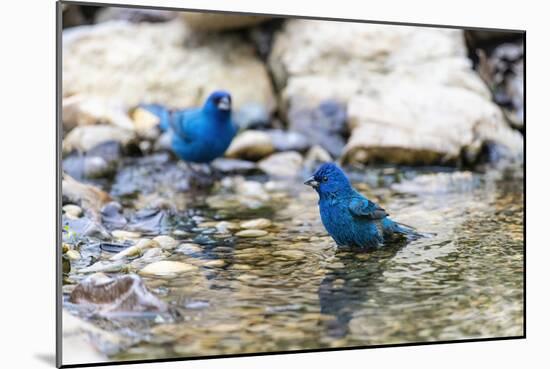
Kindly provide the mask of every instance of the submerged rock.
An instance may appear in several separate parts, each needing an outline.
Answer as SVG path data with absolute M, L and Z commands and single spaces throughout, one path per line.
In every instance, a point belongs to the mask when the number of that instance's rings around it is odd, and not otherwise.
M 193 265 L 187 263 L 174 261 L 160 261 L 149 264 L 139 271 L 140 274 L 150 276 L 175 276 L 179 274 L 197 270 L 197 267 Z
M 226 152 L 226 156 L 232 158 L 239 158 L 249 160 L 257 160 L 267 156 L 275 151 L 273 144 L 269 135 L 263 131 L 251 130 L 243 132 L 233 139 L 233 140 Z
M 248 229 L 237 232 L 235 235 L 238 237 L 247 238 L 252 238 L 261 237 L 267 235 L 268 233 L 267 231 L 258 229 Z
M 141 233 L 122 230 L 115 230 L 111 232 L 111 233 L 114 238 L 121 239 L 136 239 L 140 237 L 141 237 Z
M 161 248 L 166 250 L 170 250 L 174 249 L 178 245 L 178 241 L 177 241 L 173 238 L 169 236 L 163 235 L 161 235 L 154 238 L 153 241 L 157 242 Z
M 115 277 L 110 277 L 102 273 L 96 273 L 86 278 L 75 287 L 70 296 L 70 302 L 81 305 L 91 306 L 96 309 L 99 314 L 108 315 L 115 313 L 130 312 L 165 312 L 168 306 L 148 290 L 139 276 L 135 274 L 126 275 Z
M 202 248 L 197 244 L 191 243 L 181 243 L 174 251 L 175 253 L 179 253 L 181 254 L 188 255 L 200 253 L 202 252 Z
M 108 361 L 107 354 L 113 354 L 122 348 L 131 344 L 131 340 L 112 332 L 100 328 L 92 324 L 70 314 L 64 308 L 62 318 L 62 330 L 63 364 L 73 364 L 85 362 L 99 363 Z
M 440 173 L 419 175 L 412 179 L 398 183 L 392 184 L 392 189 L 399 192 L 419 194 L 430 194 L 463 193 L 470 193 L 480 185 L 480 178 L 475 176 L 470 172 L 466 171 L 464 172 Z
M 114 261 L 128 258 L 137 257 L 141 255 L 148 249 L 154 248 L 159 246 L 159 243 L 157 241 L 148 239 L 141 239 L 133 245 L 119 252 L 109 259 Z
M 240 223 L 240 227 L 246 229 L 262 229 L 270 227 L 272 223 L 269 219 L 263 218 L 257 218 L 259 219 L 254 219 L 246 221 Z
M 117 260 L 115 261 L 98 261 L 91 265 L 81 269 L 77 271 L 80 273 L 99 273 L 97 272 L 112 273 L 119 272 L 126 268 L 125 260 Z
M 222 180 L 221 184 L 224 189 L 228 190 L 232 193 L 220 193 L 210 196 L 205 200 L 208 206 L 214 209 L 219 209 L 234 210 L 239 207 L 245 207 L 249 209 L 255 209 L 260 208 L 265 205 L 271 198 L 270 194 L 266 191 L 261 183 L 256 181 L 246 180 L 242 177 L 227 177 Z

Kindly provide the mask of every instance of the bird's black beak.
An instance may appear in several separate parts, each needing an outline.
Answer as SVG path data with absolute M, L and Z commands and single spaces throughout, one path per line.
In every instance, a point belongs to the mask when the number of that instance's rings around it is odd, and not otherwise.
M 231 101 L 229 97 L 228 96 L 224 96 L 222 97 L 221 97 L 217 105 L 218 110 L 227 111 L 231 109 Z
M 304 182 L 304 184 L 310 186 L 314 188 L 318 188 L 319 184 L 319 182 L 317 182 L 313 176 L 312 176 Z

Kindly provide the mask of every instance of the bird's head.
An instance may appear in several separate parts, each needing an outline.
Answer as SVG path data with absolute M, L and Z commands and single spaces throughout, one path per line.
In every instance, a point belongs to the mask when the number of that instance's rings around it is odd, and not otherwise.
M 352 188 L 349 180 L 343 171 L 334 163 L 323 163 L 304 184 L 311 186 L 320 194 L 332 194 L 344 192 L 352 190 Z
M 224 115 L 226 114 L 230 114 L 232 106 L 231 95 L 227 92 L 222 90 L 218 90 L 210 94 L 206 101 L 204 105 L 204 109 L 208 111 L 213 112 Z

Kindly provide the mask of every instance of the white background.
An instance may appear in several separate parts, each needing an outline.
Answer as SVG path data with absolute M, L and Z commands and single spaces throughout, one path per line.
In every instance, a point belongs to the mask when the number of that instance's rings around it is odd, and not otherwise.
M 158 368 L 275 368 L 299 366 L 362 368 L 390 367 L 425 368 L 517 368 L 522 366 L 541 367 L 548 364 L 548 356 L 542 352 L 549 347 L 549 285 L 550 253 L 548 215 L 548 160 L 549 132 L 548 109 L 550 26 L 544 2 L 510 1 L 443 1 L 403 0 L 363 1 L 341 0 L 330 2 L 286 0 L 257 1 L 253 0 L 199 0 L 143 1 L 135 0 L 131 3 L 207 9 L 236 10 L 257 12 L 455 25 L 527 29 L 527 86 L 528 176 L 527 289 L 528 323 L 526 340 L 380 349 L 294 355 L 287 355 L 136 365 L 131 368 L 153 367 Z M 55 127 L 55 5 L 53 0 L 10 0 L 2 3 L 1 19 L 0 68 L 0 158 L 1 162 L 0 235 L 0 320 L 0 366 L 8 368 L 30 368 L 53 367 L 55 347 L 54 247 L 55 237 Z

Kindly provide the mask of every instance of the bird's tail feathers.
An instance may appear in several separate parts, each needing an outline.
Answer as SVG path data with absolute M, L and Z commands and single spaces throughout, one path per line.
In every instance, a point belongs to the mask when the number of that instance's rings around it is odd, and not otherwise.
M 168 131 L 170 127 L 170 111 L 165 106 L 158 104 L 141 104 L 140 107 L 155 115 L 159 118 L 159 127 L 163 133 L 164 132 Z
M 411 239 L 426 238 L 430 238 L 436 236 L 436 234 L 434 233 L 424 232 L 420 232 L 413 227 L 402 223 L 395 222 L 396 226 L 396 232 L 400 233 Z

